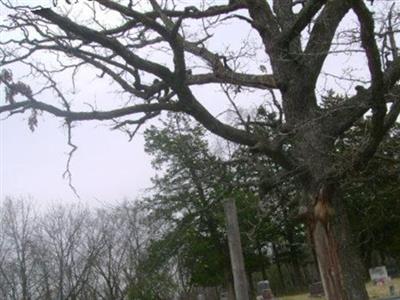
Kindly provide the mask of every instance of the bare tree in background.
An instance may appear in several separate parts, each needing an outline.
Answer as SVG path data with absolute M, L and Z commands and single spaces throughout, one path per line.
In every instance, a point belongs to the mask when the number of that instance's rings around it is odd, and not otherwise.
M 137 272 L 139 263 L 146 250 L 146 241 L 151 237 L 147 233 L 142 223 L 144 217 L 140 215 L 139 207 L 126 202 L 115 208 L 107 210 L 98 210 L 95 219 L 97 234 L 101 236 L 102 245 L 101 250 L 94 263 L 94 270 L 98 278 L 98 285 L 93 289 L 101 292 L 106 299 L 126 299 L 130 287 L 129 284 L 133 282 L 143 275 Z
M 102 210 L 97 212 L 96 221 L 98 234 L 102 235 L 103 245 L 101 251 L 94 264 L 94 268 L 98 278 L 96 285 L 92 289 L 104 295 L 104 299 L 123 299 L 127 292 L 127 285 L 124 276 L 124 270 L 127 266 L 126 261 L 128 249 L 123 246 L 127 243 L 126 230 L 122 225 L 121 227 L 123 221 L 118 218 L 113 216 L 112 212 Z
M 133 283 L 143 281 L 146 277 L 151 278 L 151 270 L 147 274 L 139 265 L 147 250 L 147 244 L 150 237 L 147 233 L 143 221 L 144 215 L 140 213 L 139 205 L 124 203 L 113 208 L 90 211 L 79 206 L 57 206 L 39 213 L 32 208 L 31 201 L 24 199 L 8 198 L 2 202 L 0 220 L 0 298 L 6 300 L 50 300 L 54 299 L 77 300 L 102 299 L 106 300 L 129 299 L 128 295 Z
M 141 125 L 159 115 L 163 111 L 182 112 L 191 116 L 215 134 L 236 143 L 249 146 L 255 152 L 269 157 L 285 169 L 284 174 L 295 176 L 303 196 L 303 214 L 312 237 L 326 294 L 329 300 L 354 299 L 368 299 L 363 280 L 361 266 L 351 238 L 338 184 L 338 178 L 361 170 L 374 154 L 380 143 L 399 115 L 400 105 L 398 81 L 400 76 L 400 61 L 397 48 L 398 18 L 393 1 L 375 1 L 374 6 L 363 0 L 337 0 L 333 1 L 313 0 L 300 1 L 284 0 L 242 0 L 221 2 L 197 1 L 186 7 L 179 1 L 126 1 L 96 0 L 85 3 L 83 10 L 91 16 L 83 21 L 85 14 L 75 14 L 73 5 L 70 9 L 59 9 L 17 7 L 7 0 L 0 0 L 10 11 L 9 19 L 1 25 L 2 32 L 7 31 L 1 41 L 1 65 L 26 64 L 31 68 L 33 76 L 42 76 L 47 83 L 41 90 L 35 91 L 24 83 L 13 80 L 12 72 L 3 68 L 0 81 L 6 88 L 6 103 L 0 107 L 0 113 L 12 114 L 30 111 L 29 125 L 33 130 L 37 124 L 37 113 L 44 111 L 65 120 L 69 134 L 69 144 L 76 150 L 71 141 L 71 124 L 78 121 L 96 120 L 113 122 L 113 128 L 123 130 L 132 137 Z M 94 101 L 89 110 L 76 110 L 53 79 L 58 71 L 74 75 L 80 69 L 89 70 L 84 66 L 90 66 L 111 79 L 129 96 L 129 101 L 107 110 L 96 109 Z M 321 78 L 324 64 L 330 54 L 345 53 L 362 53 L 367 62 L 364 71 L 370 75 L 364 87 L 358 86 L 339 101 L 323 107 L 317 91 L 317 81 Z M 235 126 L 224 123 L 202 104 L 201 95 L 193 92 L 202 86 L 208 89 L 216 84 L 223 84 L 229 87 L 225 92 L 240 121 Z M 365 140 L 351 156 L 343 158 L 335 152 L 335 141 L 367 113 L 371 111 L 371 118 L 365 134 Z M 221 45 L 230 42 L 213 39 L 223 22 L 249 29 L 255 38 L 253 43 L 244 43 L 238 50 L 222 49 Z M 233 95 L 253 90 L 246 97 L 259 97 L 266 102 L 259 114 L 268 117 L 261 121 L 241 116 Z M 45 102 L 40 93 L 52 88 L 61 103 Z M 336 79 L 342 82 L 349 80 L 364 81 L 356 73 Z M 260 56 L 263 63 L 260 67 L 261 73 L 250 67 Z M 272 90 L 280 96 L 270 98 L 261 92 Z M 267 110 L 269 106 L 274 106 L 276 118 L 271 117 Z M 45 63 L 51 55 L 59 65 Z M 352 18 L 351 22 L 345 23 L 346 18 Z
M 4 202 L 1 208 L 1 214 L 0 218 L 1 222 L 2 234 L 0 255 L 1 259 L 0 264 L 0 289 L 4 298 L 28 300 L 32 300 L 32 289 L 37 282 L 35 282 L 36 277 L 34 273 L 37 266 L 36 262 L 35 247 L 35 237 L 34 233 L 36 228 L 35 215 L 29 203 L 20 199 L 15 199 L 7 198 Z
M 49 267 L 48 268 L 52 274 L 51 276 L 53 291 L 52 297 L 62 300 L 75 299 L 85 291 L 89 289 L 89 284 L 95 261 L 102 247 L 102 242 L 100 238 L 96 239 L 91 238 L 89 234 L 93 228 L 90 224 L 90 216 L 89 211 L 76 207 L 62 207 L 60 206 L 55 208 L 43 217 L 42 227 L 43 233 L 43 241 L 47 251 Z

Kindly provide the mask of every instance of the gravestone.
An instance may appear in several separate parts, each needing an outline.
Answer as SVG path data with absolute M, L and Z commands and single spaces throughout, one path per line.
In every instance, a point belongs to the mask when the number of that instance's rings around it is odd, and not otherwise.
M 257 284 L 257 292 L 258 296 L 257 299 L 268 300 L 273 299 L 273 294 L 268 280 L 263 280 L 265 281 L 259 281 Z
M 379 267 L 370 268 L 369 271 L 370 276 L 371 280 L 374 284 L 380 283 L 384 283 L 388 281 L 389 279 L 388 273 L 386 267 L 384 266 L 377 266 Z
M 323 285 L 321 281 L 317 282 L 315 282 L 309 285 L 309 291 L 310 297 L 322 297 L 324 296 L 324 292 Z
M 265 281 L 261 281 L 257 282 L 257 292 L 258 294 L 262 294 L 263 291 L 266 290 L 270 289 L 270 285 L 268 280 L 263 280 Z

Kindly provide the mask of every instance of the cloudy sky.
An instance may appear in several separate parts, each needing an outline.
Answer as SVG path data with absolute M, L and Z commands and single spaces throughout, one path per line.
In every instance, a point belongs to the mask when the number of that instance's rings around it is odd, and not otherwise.
M 152 185 L 150 179 L 154 174 L 151 165 L 150 158 L 144 152 L 142 133 L 139 133 L 130 143 L 127 136 L 120 132 L 109 130 L 110 126 L 100 122 L 90 122 L 75 124 L 73 131 L 73 141 L 78 147 L 71 164 L 74 185 L 79 193 L 81 200 L 76 197 L 63 177 L 70 148 L 67 143 L 67 132 L 61 120 L 46 114 L 40 116 L 38 128 L 34 132 L 30 132 L 27 122 L 30 113 L 22 115 L 16 115 L 0 121 L 0 195 L 3 199 L 6 196 L 31 196 L 40 203 L 57 202 L 72 202 L 81 201 L 95 205 L 114 202 L 126 198 L 133 199 L 139 197 Z M 73 101 L 79 110 L 86 109 L 84 102 L 95 101 L 100 108 L 108 107 L 111 102 L 119 101 L 120 95 L 113 93 L 113 88 L 109 86 L 109 80 L 93 80 L 98 72 L 87 69 L 81 77 L 77 93 L 72 94 L 66 89 L 68 99 Z M 222 96 L 215 93 L 216 89 L 208 87 L 207 92 L 201 91 L 195 92 L 204 99 L 203 103 L 207 105 L 215 115 L 225 109 L 226 100 L 219 101 Z M 32 1 L 24 0 L 18 0 L 20 4 L 51 6 L 52 1 L 42 0 Z M 23 65 L 12 66 L 15 77 L 23 76 L 26 69 Z M 58 81 L 66 85 L 70 81 L 68 75 L 58 77 Z M 51 94 L 46 94 L 40 100 L 55 103 Z M 0 105 L 4 103 L 4 91 L 0 86 Z M 32 88 L 41 89 L 39 82 L 29 82 Z M 2 17 L 6 17 L 7 13 L 3 12 Z M 233 43 L 239 41 L 232 38 Z M 247 35 L 247 30 L 242 32 Z
M 40 203 L 59 202 L 84 202 L 90 205 L 101 205 L 105 203 L 111 203 L 126 198 L 133 199 L 143 194 L 144 190 L 150 186 L 150 178 L 153 174 L 150 164 L 150 159 L 143 151 L 143 137 L 139 134 L 133 141 L 129 142 L 127 136 L 120 132 L 111 131 L 108 126 L 99 122 L 93 122 L 78 124 L 73 128 L 73 141 L 78 147 L 71 163 L 73 183 L 82 199 L 77 198 L 69 187 L 68 182 L 63 176 L 70 148 L 67 143 L 67 133 L 62 121 L 47 114 L 39 116 L 39 125 L 35 132 L 31 132 L 27 124 L 29 113 L 12 116 L 4 120 L 4 114 L 0 123 L 0 196 L 26 197 L 30 196 Z M 93 71 L 89 71 L 88 81 L 80 87 L 80 93 L 76 95 L 76 100 L 70 92 L 67 96 L 73 101 L 84 99 L 93 98 L 99 103 L 109 101 L 109 97 L 118 97 L 107 89 L 107 84 L 103 84 L 90 80 L 97 74 Z M 51 6 L 52 0 L 17 0 L 22 4 Z M 13 72 L 21 76 L 27 70 L 22 66 L 13 66 Z M 4 103 L 4 89 L 0 86 L 0 105 Z M 40 83 L 30 82 L 31 86 L 35 89 L 40 88 Z M 45 94 L 46 99 L 39 99 L 51 102 L 51 94 Z M 63 78 L 59 78 L 61 82 L 65 82 Z M 1 17 L 5 17 L 4 10 Z
M 92 122 L 75 124 L 73 132 L 73 141 L 78 147 L 71 164 L 74 185 L 82 199 L 76 197 L 63 177 L 70 148 L 67 143 L 66 129 L 61 120 L 48 115 L 40 115 L 38 128 L 34 132 L 30 132 L 27 122 L 29 114 L 19 114 L 4 120 L 5 115 L 0 122 L 0 197 L 10 196 L 23 197 L 31 196 L 40 203 L 59 202 L 83 202 L 93 205 L 109 204 L 126 198 L 133 199 L 139 197 L 151 185 L 150 178 L 154 173 L 150 164 L 150 158 L 144 153 L 142 135 L 138 134 L 130 143 L 127 136 L 120 132 L 112 131 L 104 123 Z M 106 107 L 110 103 L 118 100 L 120 95 L 113 93 L 107 81 L 91 80 L 97 76 L 94 70 L 85 72 L 85 81 L 80 86 L 79 93 L 67 93 L 70 100 L 81 103 L 80 110 L 88 99 L 95 100 L 99 107 Z M 225 109 L 227 100 L 212 87 L 196 91 L 203 104 L 210 108 L 214 114 L 218 114 Z M 349 57 L 331 56 L 325 64 L 325 70 L 340 75 L 343 66 L 350 67 Z M 223 33 L 223 45 L 238 43 L 238 33 L 240 32 L 245 36 L 249 34 L 249 28 L 229 26 L 229 31 Z M 319 86 L 337 86 L 343 93 L 349 91 L 349 85 L 345 86 L 337 85 L 334 78 L 321 78 Z M 257 98 L 253 93 L 239 99 L 237 105 L 250 107 L 253 100 Z M 21 3 L 51 5 L 51 0 L 17 0 Z M 361 69 L 365 59 L 353 59 L 350 66 Z M 17 66 L 12 69 L 19 77 L 25 72 L 24 66 Z M 4 89 L 0 86 L 0 105 L 4 104 Z M 51 94 L 46 94 L 42 100 L 49 102 L 53 101 Z M 68 81 L 67 76 L 58 78 L 60 82 Z M 39 88 L 39 83 L 31 82 L 32 87 Z M 4 12 L 1 18 L 6 16 Z
M 49 116 L 44 116 L 39 119 L 39 125 L 36 131 L 32 133 L 27 126 L 27 115 L 19 115 L 0 122 L 0 193 L 2 197 L 7 195 L 16 196 L 25 196 L 30 195 L 42 202 L 56 201 L 60 200 L 70 202 L 79 201 L 68 186 L 68 182 L 61 177 L 66 167 L 67 154 L 70 149 L 67 143 L 66 131 L 60 120 Z M 74 142 L 78 147 L 71 164 L 74 185 L 82 199 L 95 205 L 105 202 L 109 203 L 124 198 L 122 197 L 134 198 L 143 191 L 143 188 L 150 186 L 150 178 L 153 173 L 150 164 L 150 160 L 143 151 L 143 140 L 141 134 L 129 143 L 126 136 L 118 132 L 112 132 L 102 124 L 94 123 L 80 124 L 74 128 L 73 133 Z

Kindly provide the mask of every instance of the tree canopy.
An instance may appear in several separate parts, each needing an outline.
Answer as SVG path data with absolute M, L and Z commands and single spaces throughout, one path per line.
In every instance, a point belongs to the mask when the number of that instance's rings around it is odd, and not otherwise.
M 31 130 L 38 126 L 38 112 L 46 112 L 65 120 L 73 153 L 76 147 L 71 141 L 72 123 L 89 120 L 110 121 L 114 129 L 124 130 L 131 138 L 144 123 L 159 116 L 164 111 L 184 113 L 191 116 L 211 132 L 227 140 L 249 147 L 252 151 L 269 158 L 282 168 L 282 174 L 274 175 L 274 179 L 290 176 L 295 178 L 302 198 L 302 209 L 304 220 L 311 230 L 325 291 L 328 299 L 367 299 L 356 252 L 351 238 L 339 186 L 339 178 L 363 170 L 400 114 L 400 100 L 399 96 L 400 60 L 398 56 L 398 17 L 394 1 L 324 0 L 293 1 L 289 0 L 237 0 L 221 2 L 198 1 L 187 7 L 184 1 L 149 1 L 145 2 L 98 0 L 53 8 L 20 6 L 8 0 L 1 0 L 2 7 L 8 10 L 9 16 L 1 25 L 1 66 L 0 83 L 6 87 L 5 103 L 0 106 L 0 114 L 31 112 L 28 122 Z M 125 101 L 114 100 L 112 107 L 97 108 L 94 100 L 86 110 L 73 103 L 54 78 L 59 73 L 71 75 L 74 85 L 78 70 L 90 70 L 101 77 L 107 77 L 123 91 Z M 347 159 L 339 158 L 335 145 L 342 135 L 351 129 L 366 114 L 371 114 L 363 139 Z M 221 119 L 205 102 L 227 100 L 236 116 L 232 122 Z M 29 66 L 31 78 L 41 78 L 46 83 L 37 89 L 28 82 L 14 79 L 15 67 L 22 64 Z M 328 71 L 329 60 L 347 58 L 350 65 L 344 73 L 332 74 Z M 257 114 L 245 113 L 238 103 L 239 99 L 258 98 L 260 106 Z M 337 90 L 344 86 L 345 94 L 326 106 L 321 96 L 327 96 L 330 88 Z M 50 89 L 59 102 L 43 100 Z M 210 96 L 210 88 L 221 85 L 221 93 Z M 227 42 L 224 38 L 226 28 L 231 29 L 232 38 Z M 333 78 L 337 83 L 327 80 L 324 91 L 323 78 Z

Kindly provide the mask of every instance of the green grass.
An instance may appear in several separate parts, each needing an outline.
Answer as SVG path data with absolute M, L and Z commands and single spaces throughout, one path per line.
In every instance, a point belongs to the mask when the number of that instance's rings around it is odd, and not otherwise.
M 381 297 L 389 296 L 389 290 L 388 285 L 378 286 L 374 286 L 370 281 L 367 285 L 367 290 L 370 297 L 370 299 L 377 299 Z M 280 300 L 314 300 L 322 300 L 326 298 L 313 298 L 308 296 L 310 295 L 306 294 L 297 294 L 299 295 L 295 295 L 279 297 Z M 394 284 L 397 295 L 400 295 L 400 278 L 396 278 L 392 280 L 392 284 Z

